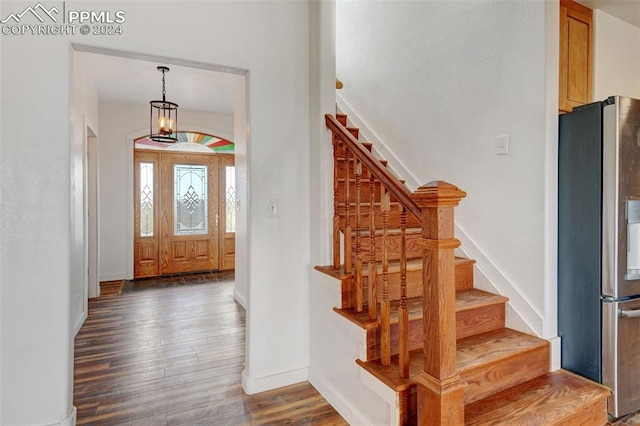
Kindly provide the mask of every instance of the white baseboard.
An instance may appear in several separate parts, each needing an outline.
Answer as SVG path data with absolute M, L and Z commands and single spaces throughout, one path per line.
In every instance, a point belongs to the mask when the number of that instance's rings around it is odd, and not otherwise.
M 125 273 L 110 273 L 106 274 L 101 274 L 98 281 L 103 282 L 108 281 L 125 280 Z
M 550 371 L 555 371 L 561 368 L 561 337 L 555 336 L 554 338 L 548 339 L 550 343 Z
M 306 367 L 268 376 L 256 378 L 247 376 L 246 370 L 243 370 L 241 378 L 241 384 L 245 393 L 250 395 L 298 383 L 304 382 L 308 380 L 308 368 Z
M 245 310 L 247 309 L 246 302 L 246 301 L 243 295 L 238 292 L 238 291 L 234 289 L 233 296 L 235 301 L 239 303 Z
M 75 426 L 76 424 L 77 410 L 75 406 L 72 406 L 71 412 L 70 412 L 68 416 L 61 420 L 60 422 L 48 424 L 42 426 Z
M 73 332 L 73 336 L 75 337 L 84 323 L 87 318 L 88 315 L 86 311 L 84 312 L 82 312 L 82 313 L 74 325 Z
M 309 381 L 314 387 L 347 422 L 350 426 L 373 426 L 371 421 L 366 415 L 356 408 L 347 403 L 349 399 L 345 397 L 331 385 L 329 383 L 325 378 L 318 374 L 313 369 L 309 369 Z

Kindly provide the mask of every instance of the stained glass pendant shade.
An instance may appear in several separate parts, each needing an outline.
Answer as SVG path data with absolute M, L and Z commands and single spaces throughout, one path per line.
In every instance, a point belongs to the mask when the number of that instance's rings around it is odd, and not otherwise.
M 162 100 L 154 100 L 150 101 L 150 139 L 157 142 L 174 143 L 178 141 L 177 136 L 177 116 L 178 104 L 166 100 L 165 79 L 165 73 L 169 72 L 169 68 L 165 66 L 158 66 L 157 68 L 162 74 Z

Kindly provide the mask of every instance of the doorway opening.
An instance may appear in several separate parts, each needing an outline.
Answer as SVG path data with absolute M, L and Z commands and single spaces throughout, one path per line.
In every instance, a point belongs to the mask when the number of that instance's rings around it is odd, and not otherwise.
M 135 140 L 134 163 L 134 213 L 133 218 L 134 278 L 142 278 L 183 273 L 234 269 L 235 257 L 236 199 L 234 151 L 234 144 L 222 138 L 198 132 L 178 132 L 177 137 L 180 143 L 162 144 L 144 137 Z

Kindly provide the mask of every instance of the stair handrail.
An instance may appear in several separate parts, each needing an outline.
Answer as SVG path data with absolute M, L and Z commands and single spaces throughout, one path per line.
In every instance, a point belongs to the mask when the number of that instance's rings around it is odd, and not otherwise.
M 467 194 L 455 185 L 442 181 L 434 181 L 421 186 L 413 193 L 359 142 L 355 135 L 331 114 L 325 114 L 326 124 L 333 134 L 334 158 L 334 268 L 338 268 L 340 220 L 337 205 L 339 197 L 338 174 L 339 144 L 343 144 L 345 169 L 344 214 L 345 277 L 348 281 L 351 268 L 346 266 L 350 259 L 351 227 L 349 221 L 350 213 L 350 167 L 354 167 L 356 198 L 356 250 L 353 256 L 356 263 L 355 283 L 357 303 L 348 305 L 358 312 L 362 312 L 362 270 L 363 258 L 360 240 L 361 217 L 360 210 L 361 179 L 363 165 L 370 175 L 370 232 L 372 244 L 368 257 L 370 270 L 374 276 L 369 285 L 369 319 L 374 320 L 370 304 L 377 304 L 375 297 L 375 253 L 374 185 L 373 178 L 377 179 L 381 185 L 380 205 L 383 222 L 383 299 L 380 303 L 379 317 L 382 365 L 390 365 L 389 303 L 387 274 L 388 262 L 386 251 L 389 199 L 392 194 L 400 205 L 400 304 L 398 308 L 398 375 L 403 378 L 409 378 L 409 366 L 406 249 L 407 212 L 417 219 L 421 229 L 421 237 L 413 243 L 422 250 L 423 340 L 424 361 L 421 372 L 415 377 L 417 385 L 418 424 L 439 426 L 464 424 L 464 389 L 466 385 L 458 373 L 456 363 L 455 260 L 454 250 L 461 244 L 454 236 L 454 209 Z M 349 165 L 353 154 L 354 165 Z
M 330 114 L 325 114 L 326 125 L 349 149 L 391 193 L 405 209 L 419 220 L 422 216 L 421 209 L 412 198 L 412 194 L 408 188 L 376 159 L 336 118 Z

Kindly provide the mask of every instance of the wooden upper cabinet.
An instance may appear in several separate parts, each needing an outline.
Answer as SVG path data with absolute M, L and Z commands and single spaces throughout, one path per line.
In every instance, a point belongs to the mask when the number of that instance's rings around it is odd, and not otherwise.
M 582 105 L 592 101 L 592 77 L 593 39 L 592 10 L 571 0 L 560 0 L 560 70 L 559 93 L 559 111 L 564 112 L 569 112 L 576 106 Z

